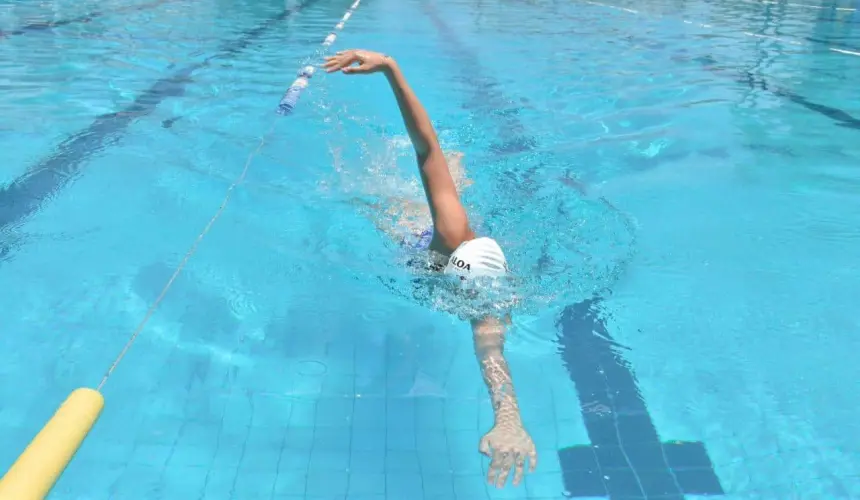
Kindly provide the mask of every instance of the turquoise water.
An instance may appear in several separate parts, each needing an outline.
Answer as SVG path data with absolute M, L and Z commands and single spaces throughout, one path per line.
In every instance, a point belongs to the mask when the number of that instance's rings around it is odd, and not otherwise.
M 539 465 L 523 487 L 485 487 L 486 462 L 476 445 L 493 422 L 466 324 L 395 293 L 408 278 L 396 250 L 350 202 L 355 196 L 416 195 L 414 167 L 397 111 L 382 78 L 316 75 L 292 116 L 278 117 L 273 110 L 298 69 L 320 55 L 320 44 L 352 1 L 227 2 L 166 0 L 159 2 L 0 2 L 0 247 L 0 467 L 5 469 L 72 388 L 97 385 L 255 150 L 246 179 L 104 388 L 107 409 L 50 497 L 58 499 L 280 499 L 681 498 L 722 491 L 729 499 L 860 499 L 860 429 L 856 419 L 858 367 L 850 354 L 860 348 L 854 303 L 860 291 L 856 256 L 860 254 L 860 140 L 860 16 L 857 3 L 661 1 L 644 5 L 624 0 L 585 2 L 363 0 L 332 48 L 367 47 L 395 55 L 429 110 L 446 149 L 461 151 L 473 185 L 463 199 L 482 227 L 503 242 L 526 295 L 506 348 L 526 425 L 538 447 Z

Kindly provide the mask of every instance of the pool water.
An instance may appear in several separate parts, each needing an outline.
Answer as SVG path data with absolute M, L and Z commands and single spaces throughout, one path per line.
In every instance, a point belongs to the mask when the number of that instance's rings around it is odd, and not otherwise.
M 320 61 L 321 43 L 353 0 L 0 2 L 0 340 L 0 466 L 5 470 L 71 389 L 98 384 L 250 158 L 247 175 L 104 388 L 107 408 L 50 499 L 354 499 L 611 498 L 860 499 L 860 426 L 856 420 L 859 337 L 855 303 L 860 293 L 860 140 L 860 6 L 857 2 L 661 1 L 363 0 L 331 48 L 369 47 L 395 56 L 433 118 L 445 149 L 461 152 L 472 184 L 463 198 L 480 227 L 502 241 L 525 293 L 506 350 L 526 426 L 538 447 L 539 465 L 519 488 L 486 486 L 487 462 L 476 446 L 493 421 L 465 322 L 416 302 L 399 287 L 408 280 L 395 245 L 378 233 L 353 200 L 420 194 L 402 123 L 383 78 L 316 74 L 292 116 L 275 115 L 277 103 L 301 66 Z

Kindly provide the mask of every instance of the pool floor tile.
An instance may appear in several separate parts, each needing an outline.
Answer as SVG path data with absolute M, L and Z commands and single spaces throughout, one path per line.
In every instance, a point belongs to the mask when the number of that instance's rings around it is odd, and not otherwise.
M 386 477 L 384 474 L 358 473 L 351 473 L 349 479 L 348 496 L 351 497 L 355 495 L 385 495 L 386 491 Z

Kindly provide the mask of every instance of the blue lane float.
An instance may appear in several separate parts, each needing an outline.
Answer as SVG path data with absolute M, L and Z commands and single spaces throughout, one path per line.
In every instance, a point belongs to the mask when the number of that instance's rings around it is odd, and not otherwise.
M 276 109 L 276 113 L 283 115 L 289 115 L 294 110 L 303 91 L 308 87 L 315 70 L 314 66 L 306 66 L 298 71 L 297 77 L 292 83 L 281 99 Z M 350 7 L 335 27 L 333 31 L 326 36 L 322 43 L 323 52 L 336 41 L 338 31 L 342 30 L 345 24 L 350 18 L 359 5 L 361 0 L 356 0 Z
M 314 66 L 307 66 L 298 72 L 297 77 L 285 93 L 278 105 L 277 112 L 282 115 L 290 114 L 296 106 L 301 93 L 309 84 L 310 79 L 314 73 Z

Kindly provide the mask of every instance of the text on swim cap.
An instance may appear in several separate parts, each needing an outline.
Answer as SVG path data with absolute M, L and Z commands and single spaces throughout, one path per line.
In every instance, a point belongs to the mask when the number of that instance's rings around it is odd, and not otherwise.
M 470 272 L 471 268 L 470 264 L 465 261 L 466 260 L 455 258 L 457 257 L 452 257 L 451 261 L 453 265 L 459 269 L 465 270 Z

